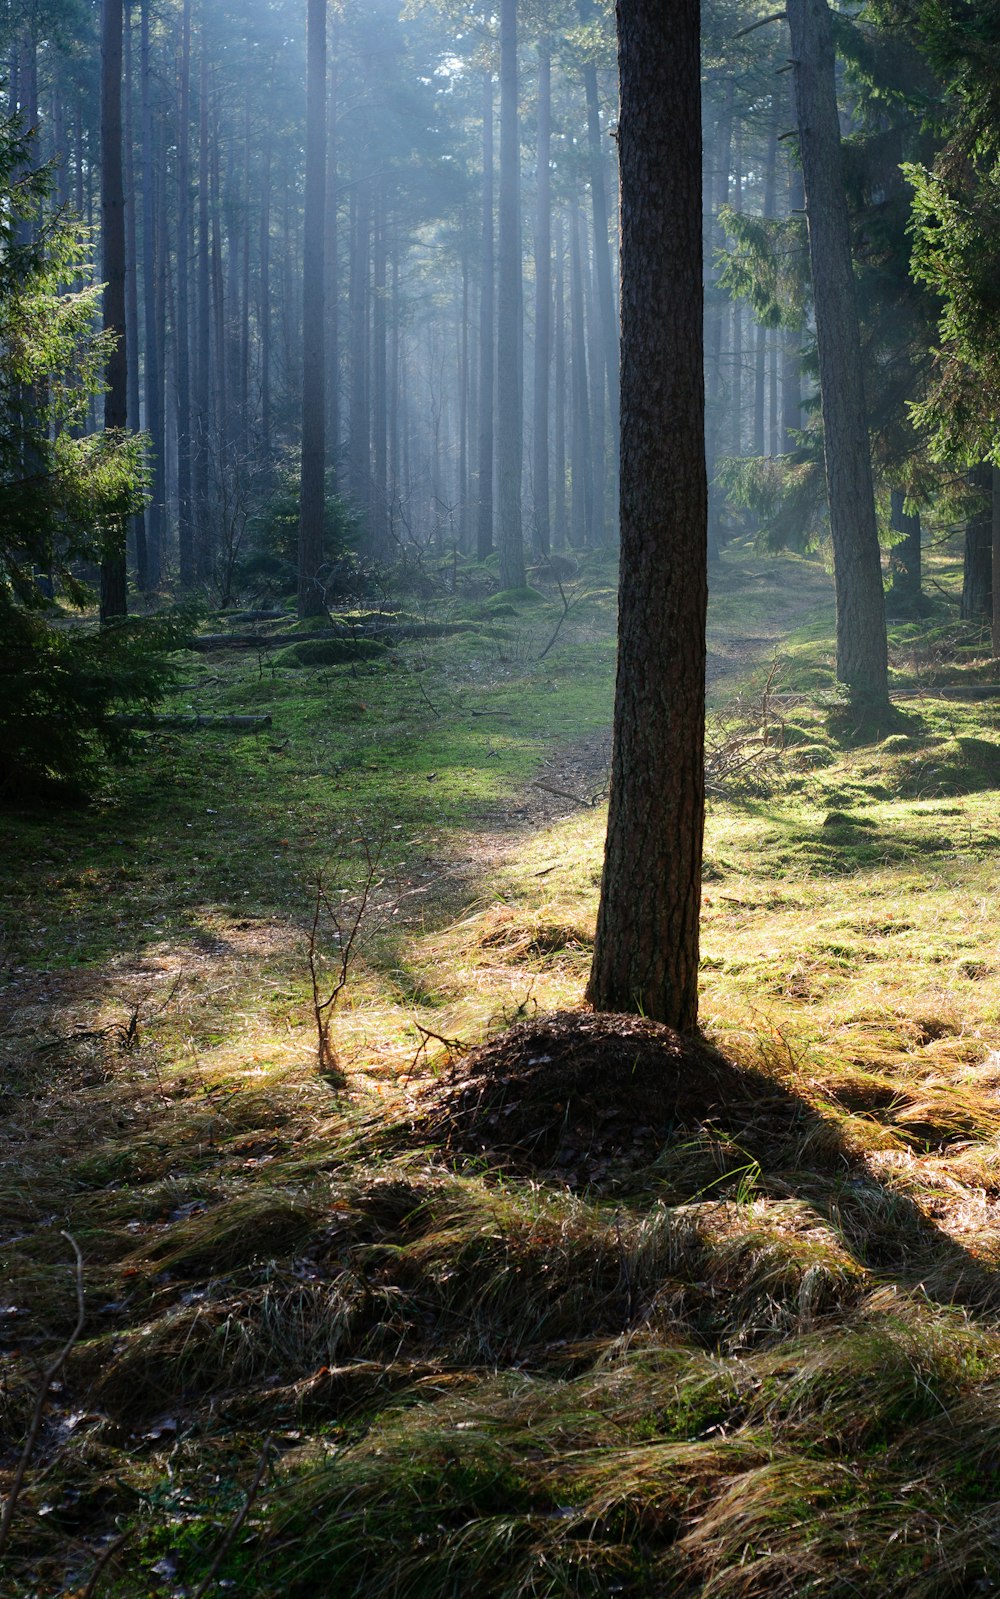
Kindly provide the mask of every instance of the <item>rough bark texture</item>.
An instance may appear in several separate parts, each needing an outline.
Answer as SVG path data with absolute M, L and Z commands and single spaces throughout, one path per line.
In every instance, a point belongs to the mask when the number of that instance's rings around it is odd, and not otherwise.
M 704 789 L 704 706 L 707 504 L 702 343 L 701 121 L 698 0 L 676 0 L 667 30 L 659 0 L 617 0 L 621 105 L 619 146 L 622 192 L 621 425 L 621 538 L 620 631 L 608 834 L 589 998 L 596 1009 L 638 1012 L 684 1031 L 696 1027 Z
M 790 27 L 815 313 L 837 611 L 837 674 L 853 698 L 882 706 L 888 699 L 885 611 L 866 413 L 860 343 L 836 93 L 835 62 L 831 22 L 826 0 L 788 0 L 787 13 Z
M 300 619 L 325 613 L 325 591 L 316 578 L 322 566 L 325 462 L 325 395 L 326 373 L 324 329 L 324 256 L 326 173 L 326 0 L 308 0 L 306 146 L 303 278 L 303 346 L 302 431 L 297 612 Z
M 127 423 L 127 377 L 125 281 L 125 224 L 122 139 L 122 68 L 123 12 L 122 0 L 104 0 L 102 18 L 101 132 L 101 184 L 104 293 L 103 302 L 103 327 L 116 335 L 116 342 L 107 363 L 104 403 L 104 428 L 125 430 Z M 101 565 L 100 618 L 103 625 L 125 615 L 127 610 L 127 583 L 125 549 L 125 528 L 123 524 L 108 535 L 108 547 Z
M 993 514 L 993 470 L 989 464 L 981 464 L 969 472 L 969 484 L 981 497 L 978 507 L 968 521 L 966 527 L 961 605 L 962 619 L 983 621 L 991 618 Z
M 524 587 L 525 575 L 521 507 L 523 452 L 523 368 L 522 335 L 523 295 L 520 235 L 517 33 L 517 0 L 500 0 L 500 157 L 498 258 L 497 444 L 500 580 L 503 590 Z

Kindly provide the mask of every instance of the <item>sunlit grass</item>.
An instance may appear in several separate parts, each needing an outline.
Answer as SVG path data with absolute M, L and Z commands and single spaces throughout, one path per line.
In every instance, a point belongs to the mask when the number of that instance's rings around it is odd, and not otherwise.
M 942 1595 L 1000 1582 L 994 1527 L 1000 1228 L 1000 916 L 996 901 L 997 710 L 941 691 L 992 671 L 971 637 L 896 630 L 901 722 L 880 739 L 844 727 L 831 677 L 828 580 L 814 564 L 735 558 L 713 585 L 711 714 L 742 738 L 766 719 L 768 757 L 710 798 L 702 945 L 702 1025 L 733 1059 L 777 1079 L 802 1107 L 802 1123 L 751 1150 L 710 1124 L 668 1141 L 653 1162 L 584 1191 L 444 1161 L 411 1135 L 416 1098 L 462 1053 L 510 1020 L 581 1003 L 589 967 L 604 839 L 603 775 L 613 676 L 612 584 L 601 571 L 544 661 L 537 659 L 559 616 L 555 600 L 452 637 L 415 639 L 379 665 L 296 670 L 224 655 L 194 662 L 178 706 L 271 712 L 263 735 L 157 733 L 89 814 L 12 819 L 20 860 L 8 862 L 0 1183 L 8 1373 L 0 1411 L 12 1461 L 33 1405 L 35 1373 L 75 1314 L 67 1227 L 84 1252 L 88 1319 L 17 1512 L 10 1565 L 15 1590 L 46 1595 L 84 1586 L 103 1535 L 128 1527 L 128 1553 L 103 1581 L 121 1599 L 156 1592 L 156 1568 L 192 1592 L 252 1481 L 267 1434 L 274 1459 L 223 1573 L 240 1595 L 662 1595 Z M 317 1074 L 305 944 L 319 867 L 356 886 L 359 837 L 379 835 L 386 848 L 376 927 L 360 949 L 332 1026 L 347 1093 Z

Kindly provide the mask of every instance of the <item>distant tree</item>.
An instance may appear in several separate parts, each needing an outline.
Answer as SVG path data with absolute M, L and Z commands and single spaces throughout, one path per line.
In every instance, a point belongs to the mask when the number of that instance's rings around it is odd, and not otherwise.
M 884 599 L 850 235 L 837 102 L 832 24 L 826 0 L 788 0 L 787 13 L 791 36 L 800 154 L 803 170 L 824 431 L 824 448 L 836 595 L 837 674 L 854 700 L 878 709 L 888 703 L 888 673 Z
M 503 589 L 524 587 L 525 573 L 521 508 L 523 452 L 523 368 L 522 335 L 523 299 L 521 242 L 518 119 L 518 57 L 516 0 L 500 0 L 500 155 L 497 336 L 497 470 L 498 474 L 500 579 Z
M 101 86 L 101 178 L 103 273 L 104 277 L 103 326 L 108 336 L 104 415 L 105 429 L 124 431 L 127 425 L 127 377 L 125 295 L 125 206 L 122 151 L 122 80 L 123 0 L 103 0 Z M 127 583 L 124 524 L 111 527 L 102 563 L 100 609 L 102 624 L 123 616 L 127 613 Z
M 588 997 L 596 1009 L 639 1012 L 685 1031 L 696 1026 L 704 795 L 704 704 L 707 506 L 704 436 L 701 119 L 699 0 L 677 0 L 667 29 L 660 0 L 618 0 L 622 236 L 620 629 L 609 819 L 597 930 Z
M 318 577 L 323 560 L 323 526 L 325 479 L 325 403 L 326 369 L 324 329 L 324 261 L 326 170 L 326 0 L 308 0 L 305 232 L 303 266 L 303 357 L 301 479 L 298 566 L 298 616 L 303 618 L 324 613 L 326 596 Z

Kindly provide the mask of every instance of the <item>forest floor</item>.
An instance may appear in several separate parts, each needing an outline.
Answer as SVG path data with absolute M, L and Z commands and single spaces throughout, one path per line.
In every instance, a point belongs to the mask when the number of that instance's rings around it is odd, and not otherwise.
M 712 583 L 702 1018 L 711 1052 L 678 1064 L 657 1031 L 637 1022 L 602 1030 L 582 1013 L 601 863 L 614 663 L 614 566 L 594 557 L 572 588 L 496 598 L 472 586 L 392 613 L 392 643 L 362 659 L 300 666 L 286 647 L 186 655 L 173 710 L 271 716 L 260 732 L 157 727 L 87 809 L 7 816 L 1 872 L 0 1337 L 0 1485 L 8 1494 L 23 1461 L 0 1581 L 3 1595 L 455 1596 L 945 1596 L 1000 1592 L 1000 902 L 996 894 L 1000 701 L 984 641 L 954 621 L 955 568 L 936 555 L 933 616 L 891 630 L 896 717 L 876 735 L 851 725 L 833 683 L 830 580 L 817 563 L 733 551 Z M 328 1017 L 335 1060 L 318 1069 L 310 948 L 322 999 L 347 978 Z M 47 1371 L 65 1345 L 33 1446 L 24 1450 Z M 673 1091 L 668 1115 L 655 1102 L 657 1060 Z

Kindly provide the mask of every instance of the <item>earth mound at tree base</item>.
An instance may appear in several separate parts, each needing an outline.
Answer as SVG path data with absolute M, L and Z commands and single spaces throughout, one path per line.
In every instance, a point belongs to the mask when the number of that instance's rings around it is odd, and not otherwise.
M 454 1155 L 479 1157 L 505 1171 L 554 1175 L 575 1187 L 602 1182 L 612 1166 L 619 1171 L 648 1165 L 665 1145 L 707 1130 L 736 1139 L 755 1155 L 786 1150 L 810 1115 L 809 1107 L 773 1078 L 731 1062 L 700 1038 L 682 1036 L 665 1026 L 635 1016 L 582 1011 L 556 1013 L 516 1025 L 473 1050 L 425 1097 L 412 1131 Z

